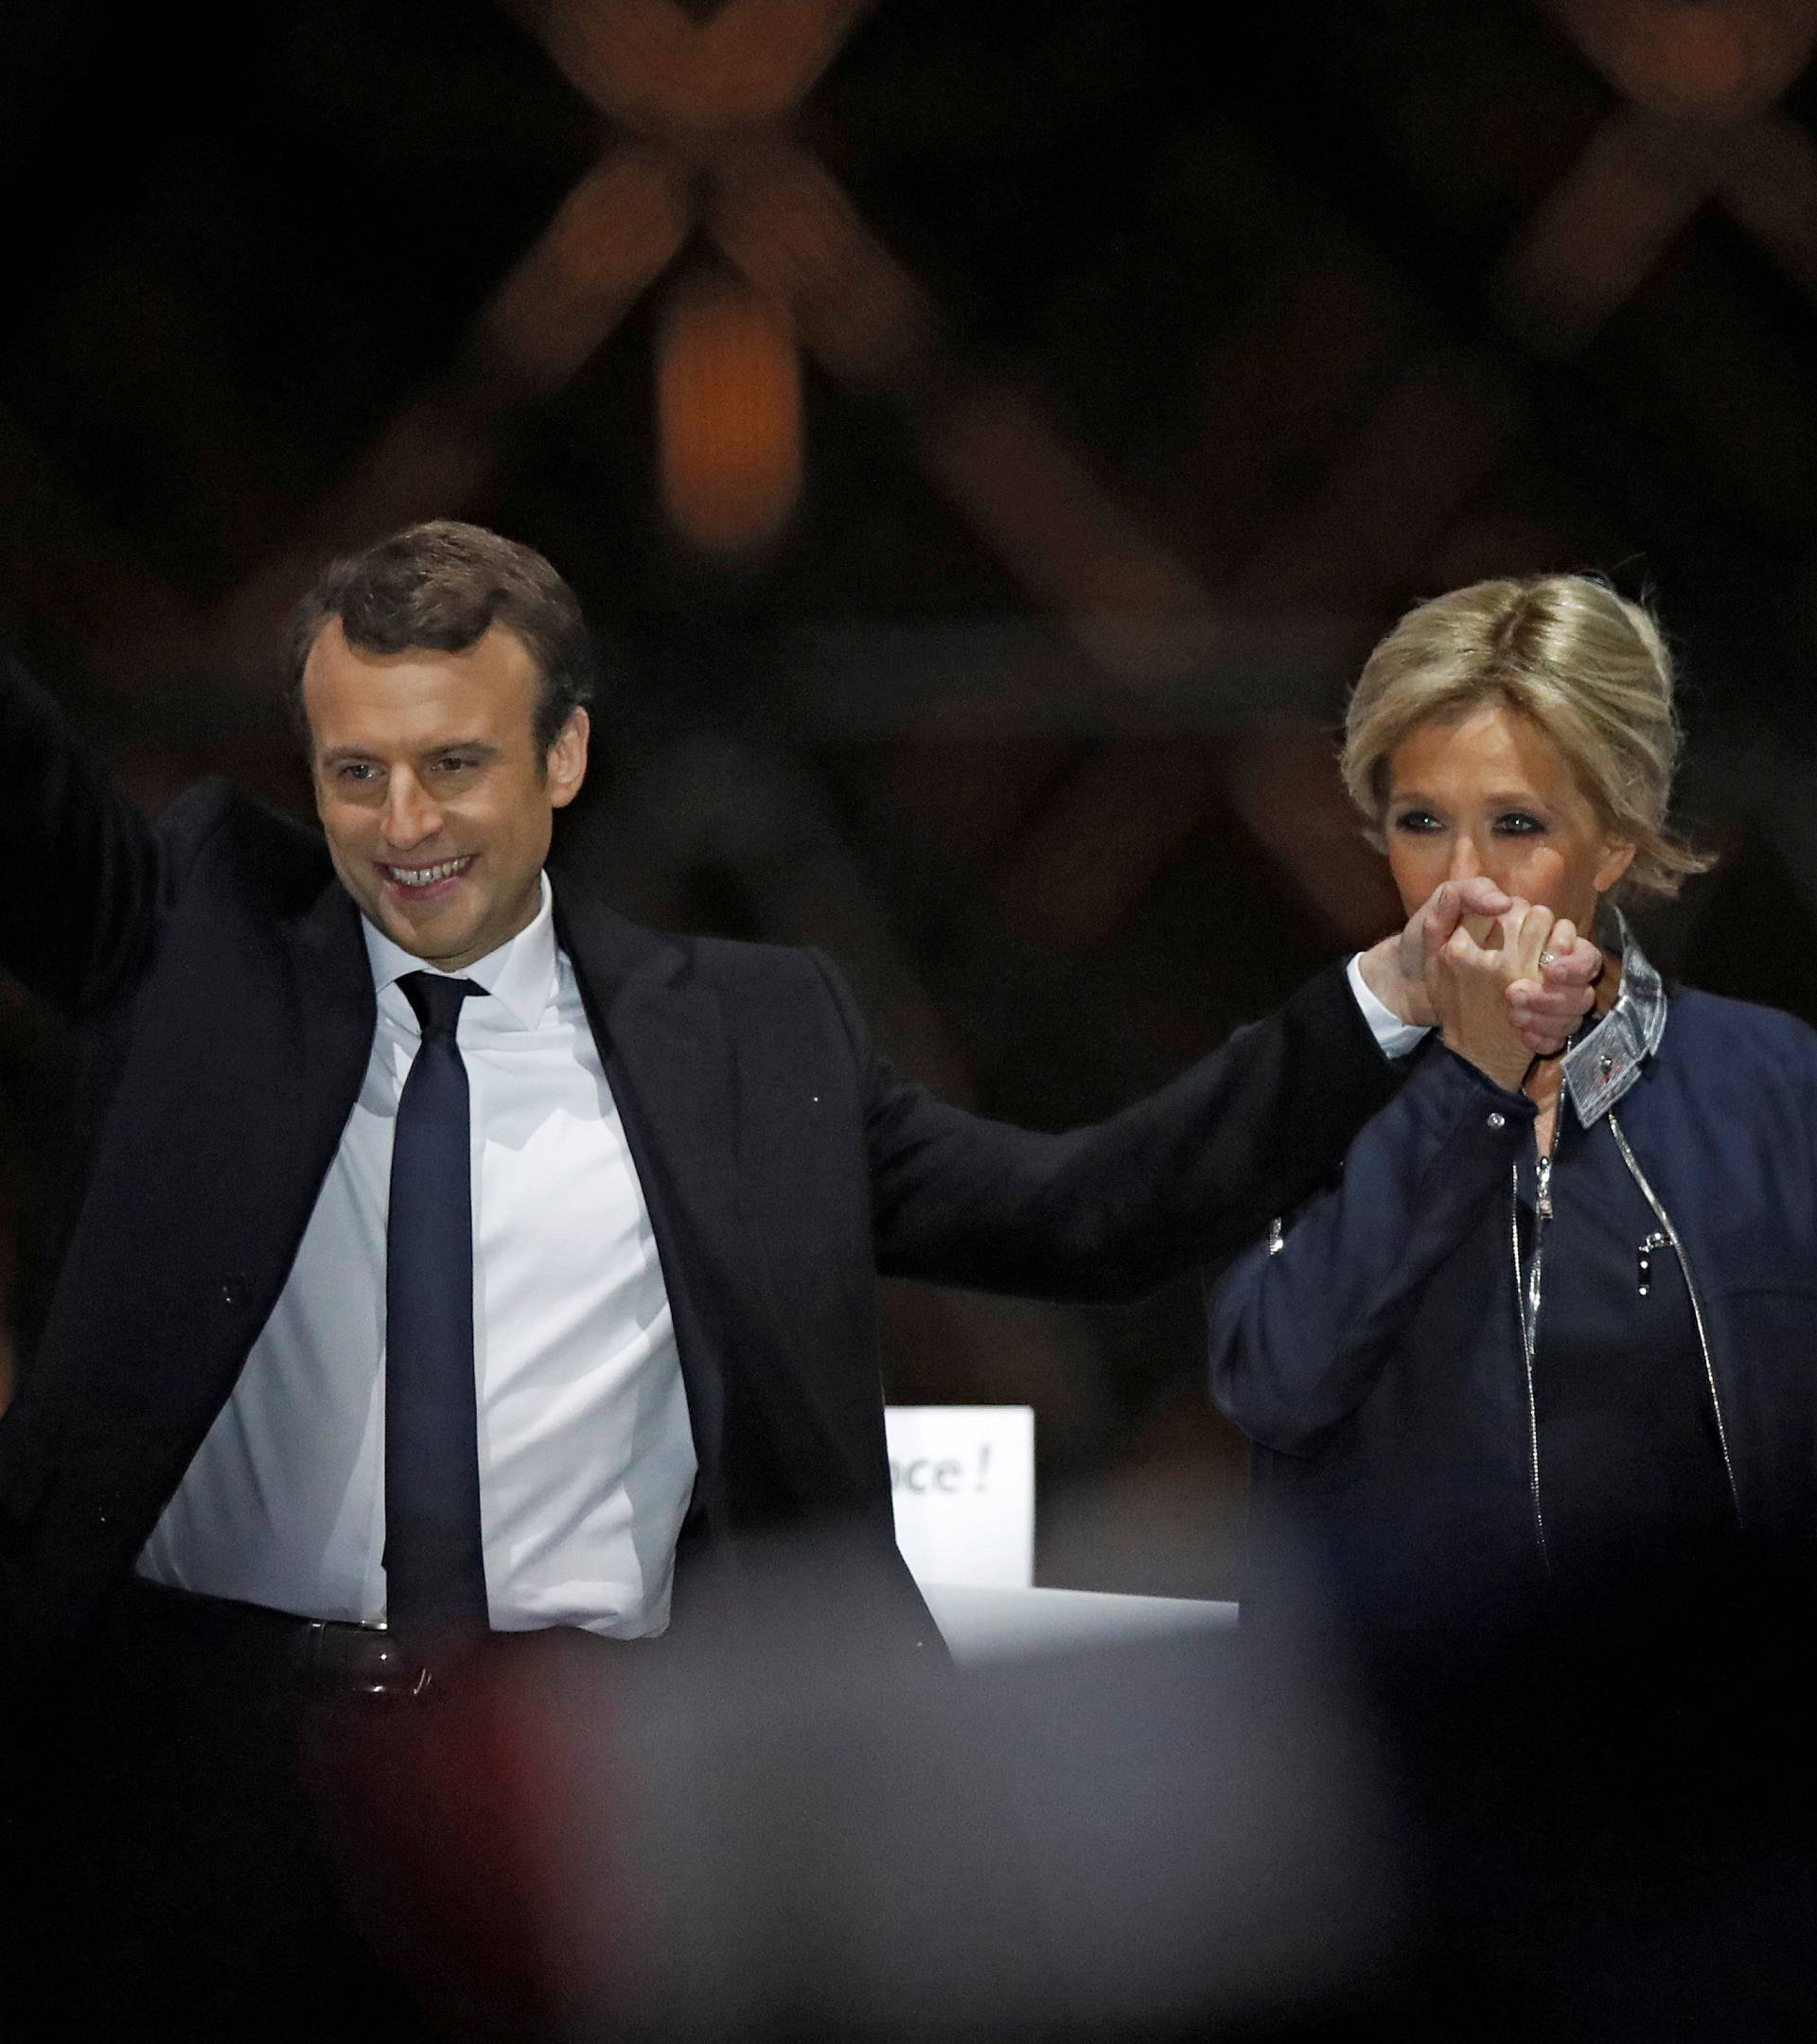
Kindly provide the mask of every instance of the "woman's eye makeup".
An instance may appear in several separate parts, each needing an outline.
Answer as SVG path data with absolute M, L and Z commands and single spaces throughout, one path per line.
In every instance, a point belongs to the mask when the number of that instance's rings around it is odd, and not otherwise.
M 1548 827 L 1544 819 L 1528 809 L 1509 809 L 1498 812 L 1491 819 L 1491 828 L 1496 836 L 1525 836 L 1544 834 Z M 1406 808 L 1391 812 L 1391 827 L 1398 832 L 1419 835 L 1441 832 L 1447 826 L 1430 809 L 1411 804 Z

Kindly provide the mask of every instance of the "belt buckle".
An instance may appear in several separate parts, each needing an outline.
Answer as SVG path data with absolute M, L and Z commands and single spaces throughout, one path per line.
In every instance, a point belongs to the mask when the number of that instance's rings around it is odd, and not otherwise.
M 386 1639 L 372 1657 L 376 1666 L 369 1677 L 363 1667 L 357 1668 L 353 1687 L 355 1693 L 382 1702 L 407 1701 L 421 1696 L 431 1683 L 431 1669 L 420 1664 L 407 1667 L 400 1660 L 397 1648 Z
M 432 1682 L 432 1671 L 422 1664 L 406 1665 L 387 1632 L 310 1620 L 310 1664 L 318 1688 L 334 1693 L 353 1695 L 386 1703 L 406 1702 L 421 1696 Z M 330 1642 L 344 1642 L 344 1653 L 328 1649 Z

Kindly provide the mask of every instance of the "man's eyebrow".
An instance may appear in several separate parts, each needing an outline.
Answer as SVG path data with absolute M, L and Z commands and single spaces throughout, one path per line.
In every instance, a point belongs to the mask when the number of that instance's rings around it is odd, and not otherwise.
M 459 752 L 488 760 L 501 756 L 501 749 L 491 742 L 476 738 L 458 738 L 439 742 L 421 750 L 417 757 L 433 759 Z M 317 756 L 323 763 L 335 764 L 355 761 L 378 763 L 379 756 L 369 749 L 355 745 L 344 745 L 323 749 Z

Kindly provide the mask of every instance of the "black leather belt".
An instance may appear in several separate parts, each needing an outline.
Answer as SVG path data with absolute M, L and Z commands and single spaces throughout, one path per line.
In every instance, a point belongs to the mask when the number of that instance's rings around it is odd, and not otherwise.
M 238 1638 L 302 1693 L 322 1697 L 368 1697 L 380 1700 L 408 1700 L 421 1696 L 431 1684 L 432 1671 L 418 1659 L 406 1654 L 385 1630 L 349 1622 L 313 1620 L 237 1600 L 210 1596 L 134 1577 L 128 1592 L 141 1610 L 158 1624 L 190 1630 L 217 1643 L 226 1634 Z
M 185 1664 L 206 1666 L 211 1655 L 266 1669 L 266 1680 L 302 1699 L 367 1698 L 381 1701 L 408 1701 L 424 1696 L 440 1672 L 445 1675 L 469 1658 L 467 1647 L 430 1665 L 405 1651 L 386 1630 L 349 1622 L 311 1620 L 255 1604 L 176 1589 L 134 1576 L 126 1587 L 127 1616 L 161 1652 L 180 1645 Z M 646 1656 L 651 1641 L 619 1641 L 571 1627 L 523 1632 L 487 1633 L 476 1646 L 481 1659 L 520 1651 Z

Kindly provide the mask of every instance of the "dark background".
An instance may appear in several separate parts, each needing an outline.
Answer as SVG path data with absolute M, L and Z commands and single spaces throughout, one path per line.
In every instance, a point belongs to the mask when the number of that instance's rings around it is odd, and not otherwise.
M 1660 961 L 1702 984 L 1817 1015 L 1813 626 L 1817 624 L 1817 87 L 1808 68 L 1817 9 L 1790 0 L 1308 0 L 1254 11 L 1094 0 L 670 3 L 666 0 L 275 0 L 237 11 L 58 2 L 0 13 L 0 181 L 8 226 L 0 364 L 0 620 L 149 808 L 201 773 L 229 770 L 284 804 L 309 802 L 271 658 L 284 605 L 326 555 L 424 514 L 470 515 L 546 550 L 581 591 L 606 655 L 601 758 L 564 850 L 608 897 L 638 918 L 832 949 L 902 1066 L 994 1113 L 1054 1127 L 1096 1116 L 1156 1083 L 1389 921 L 1392 896 L 1341 797 L 1332 746 L 1346 684 L 1371 642 L 1411 601 L 1489 574 L 1590 569 L 1656 601 L 1685 673 L 1685 820 L 1721 863 L 1643 931 Z M 898 1401 L 1032 1402 L 1042 1471 L 1042 1580 L 1229 1595 L 1242 1525 L 1242 1451 L 1203 1400 L 1195 1284 L 1123 1314 L 1013 1307 L 903 1289 L 889 1299 L 887 1374 Z M 12 989 L 0 997 L 0 1241 L 15 1302 L 41 1270 L 63 1036 Z M 685 370 L 684 314 L 707 287 L 767 310 L 800 366 L 799 431 L 769 370 L 720 349 L 674 419 L 658 406 L 659 364 Z M 706 535 L 684 502 L 682 432 L 712 476 L 754 437 L 802 472 L 738 544 Z

